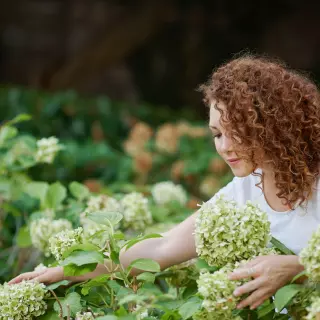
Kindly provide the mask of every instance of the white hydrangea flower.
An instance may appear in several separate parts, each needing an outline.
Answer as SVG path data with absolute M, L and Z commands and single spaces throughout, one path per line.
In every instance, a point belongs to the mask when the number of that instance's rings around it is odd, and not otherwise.
M 209 265 L 221 267 L 228 263 L 233 263 L 237 261 L 250 259 L 254 256 L 258 255 L 261 249 L 266 247 L 271 238 L 270 231 L 270 224 L 266 213 L 260 210 L 261 209 L 248 200 L 245 206 L 238 208 L 235 202 L 230 200 L 225 200 L 223 196 L 219 196 L 214 204 L 209 202 L 203 204 L 196 219 L 195 237 L 196 243 L 196 249 L 199 256 L 205 260 Z
M 33 246 L 43 252 L 46 256 L 50 256 L 49 243 L 49 239 L 54 235 L 61 231 L 66 230 L 72 230 L 72 225 L 69 220 L 63 219 L 54 220 L 47 218 L 40 218 L 42 219 L 33 220 L 30 225 L 30 233 L 31 239 Z
M 44 284 L 35 282 L 27 282 L 23 281 L 23 282 L 16 284 L 10 285 L 6 283 L 0 286 L 0 320 L 31 320 L 44 314 L 47 308 L 47 304 L 44 300 L 48 295 Z
M 57 153 L 63 148 L 60 144 L 59 146 L 59 140 L 55 137 L 51 137 L 47 138 L 43 138 L 37 141 L 37 148 L 38 146 L 37 152 L 35 156 L 37 162 L 42 163 L 52 163 Z
M 318 320 L 317 315 L 320 314 L 320 297 L 315 297 L 312 299 L 312 303 L 311 306 L 307 307 L 307 310 L 308 314 L 305 318 L 305 320 Z
M 227 265 L 214 273 L 202 272 L 197 282 L 198 284 L 198 291 L 204 299 L 202 305 L 203 308 L 207 311 L 207 315 L 208 319 L 216 320 L 233 319 L 232 311 L 237 308 L 235 307 L 241 299 L 241 297 L 236 297 L 232 294 L 236 288 L 244 283 L 246 281 L 232 281 L 228 279 L 228 274 L 233 271 L 237 267 L 230 264 Z
M 69 249 L 73 246 L 79 244 L 83 243 L 83 230 L 80 226 L 79 228 L 72 230 L 65 230 L 60 232 L 53 236 L 49 239 L 49 248 L 52 254 L 59 263 L 63 260 L 63 254 Z
M 122 198 L 121 203 L 123 207 L 123 224 L 125 228 L 130 228 L 134 230 L 144 230 L 146 226 L 152 223 L 152 216 L 148 206 L 148 199 L 140 193 L 134 192 L 129 194 L 128 194 Z
M 95 319 L 94 315 L 90 312 L 83 312 L 85 313 L 78 312 L 76 315 L 75 320 L 93 320 Z
M 307 274 L 309 278 L 310 279 L 317 282 L 320 282 L 320 226 L 312 235 L 308 243 L 307 247 L 301 250 L 300 255 L 299 253 L 300 258 L 300 262 L 305 268 Z
M 39 271 L 40 272 L 45 270 L 48 268 L 42 263 L 41 263 L 33 269 L 35 270 L 33 271 Z
M 187 196 L 186 192 L 181 185 L 177 185 L 170 181 L 166 181 L 155 184 L 152 188 L 151 192 L 156 204 L 160 205 L 164 205 L 172 201 L 178 201 L 181 205 L 185 205 L 187 202 Z

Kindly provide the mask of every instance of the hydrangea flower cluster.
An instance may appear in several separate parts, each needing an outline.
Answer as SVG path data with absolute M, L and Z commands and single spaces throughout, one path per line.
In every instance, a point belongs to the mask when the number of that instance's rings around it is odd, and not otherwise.
M 197 279 L 199 274 L 197 267 L 196 268 L 195 263 L 197 259 L 193 259 L 182 263 L 178 265 L 174 265 L 166 270 L 169 271 L 173 272 L 173 276 L 167 279 L 168 283 L 172 286 L 180 288 L 181 287 L 186 287 L 193 280 Z
M 172 201 L 176 201 L 180 203 L 181 205 L 185 205 L 187 202 L 187 196 L 186 192 L 181 185 L 177 185 L 170 181 L 165 181 L 156 184 L 152 187 L 151 192 L 156 204 L 160 205 L 164 205 Z
M 49 243 L 50 247 L 49 248 L 52 254 L 59 263 L 63 260 L 63 254 L 69 249 L 73 246 L 79 244 L 83 243 L 83 229 L 80 227 L 74 230 L 65 230 L 60 232 L 53 236 L 49 239 Z
M 90 312 L 85 312 L 81 313 L 79 311 L 76 315 L 75 320 L 93 320 L 95 319 L 94 315 Z
M 45 289 L 45 285 L 35 282 L 27 282 L 23 281 L 23 282 L 16 284 L 10 285 L 6 283 L 0 286 L 0 320 L 6 320 L 10 319 L 15 320 L 31 320 L 44 314 L 46 310 L 47 306 L 46 302 L 43 300 L 49 295 Z
M 234 290 L 239 286 L 245 282 L 243 281 L 232 281 L 228 279 L 228 273 L 232 272 L 236 268 L 229 264 L 214 273 L 202 272 L 197 282 L 198 284 L 198 291 L 202 296 L 204 298 L 202 306 L 207 312 L 211 314 L 211 319 L 228 319 L 232 318 L 232 312 L 236 307 L 237 303 L 241 300 L 241 297 L 235 297 L 233 294 Z
M 312 235 L 308 243 L 307 247 L 304 248 L 300 253 L 300 262 L 305 268 L 307 274 L 309 278 L 310 279 L 316 282 L 320 282 L 320 226 Z
M 72 230 L 72 224 L 68 220 L 64 219 L 53 220 L 48 218 L 40 218 L 31 222 L 30 227 L 30 231 L 31 239 L 33 246 L 43 252 L 46 256 L 50 256 L 49 243 L 49 239 L 54 235 L 61 231 L 66 230 Z
M 35 267 L 34 270 L 35 271 L 36 271 L 40 272 L 45 270 L 48 268 L 42 263 L 41 263 Z
M 60 144 L 59 146 L 59 140 L 55 137 L 52 137 L 48 138 L 43 138 L 37 141 L 37 148 L 38 146 L 37 152 L 35 157 L 37 162 L 42 163 L 52 163 L 57 153 L 63 148 Z
M 152 223 L 152 216 L 148 206 L 148 199 L 141 194 L 142 193 L 133 192 L 126 195 L 122 198 L 121 203 L 123 207 L 123 224 L 124 228 L 130 228 L 137 231 L 140 230 L 144 230 L 146 226 Z
M 198 255 L 205 260 L 209 265 L 221 267 L 229 263 L 234 263 L 241 260 L 246 260 L 258 255 L 261 249 L 266 247 L 271 238 L 270 231 L 270 224 L 266 213 L 262 211 L 250 201 L 247 201 L 246 205 L 240 208 L 236 207 L 236 202 L 229 200 L 225 200 L 223 196 L 219 196 L 215 203 L 207 202 L 202 205 L 197 216 L 195 232 L 196 248 Z
M 310 307 L 307 307 L 308 315 L 304 318 L 307 320 L 317 320 L 317 314 L 320 314 L 320 297 L 316 297 L 312 299 L 312 303 Z

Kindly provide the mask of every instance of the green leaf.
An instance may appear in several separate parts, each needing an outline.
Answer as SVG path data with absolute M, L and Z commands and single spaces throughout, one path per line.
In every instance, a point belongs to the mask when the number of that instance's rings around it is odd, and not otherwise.
M 142 273 L 137 276 L 137 280 L 148 282 L 154 283 L 155 279 L 155 274 L 147 272 L 144 272 Z
M 43 206 L 47 191 L 49 187 L 49 184 L 45 182 L 31 182 L 27 184 L 24 190 L 24 192 L 31 196 L 32 197 L 40 200 L 40 202 Z
M 271 303 L 259 309 L 258 310 L 258 319 L 259 319 L 266 316 L 268 314 L 269 314 L 274 311 L 275 307 L 274 303 Z
M 98 212 L 94 212 L 87 215 L 87 218 L 99 224 L 105 225 L 109 227 L 117 225 L 122 219 L 124 217 L 119 212 L 107 211 L 96 211 Z
M 110 277 L 110 275 L 108 274 L 103 274 L 105 275 L 100 275 L 81 285 L 82 288 L 81 291 L 82 294 L 85 295 L 89 294 L 90 290 L 95 287 L 102 286 L 106 284 Z
M 70 284 L 72 282 L 67 280 L 63 280 L 52 284 L 48 286 L 46 286 L 46 289 L 49 290 L 54 290 L 59 287 L 61 286 L 65 286 Z
M 197 268 L 197 269 L 202 270 L 200 269 L 205 269 L 211 272 L 217 271 L 218 269 L 218 267 L 213 266 L 209 266 L 206 261 L 200 258 L 198 258 L 195 264 Z
M 116 316 L 112 315 L 108 315 L 106 316 L 102 316 L 95 319 L 97 320 L 116 320 L 120 319 Z
M 66 266 L 70 264 L 74 264 L 78 266 L 80 266 L 95 263 L 102 263 L 104 262 L 104 258 L 103 254 L 95 251 L 74 251 L 64 260 L 61 263 L 62 266 Z
M 63 310 L 63 317 L 67 317 L 68 315 L 68 305 L 69 307 L 71 316 L 75 316 L 77 312 L 80 312 L 82 308 L 81 303 L 80 304 L 81 297 L 78 293 L 74 292 L 73 292 L 69 294 L 64 298 L 61 298 L 59 299 Z M 60 313 L 60 307 L 57 301 L 54 304 L 54 310 L 59 313 Z
M 187 319 L 189 318 L 200 309 L 202 304 L 202 300 L 198 297 L 197 298 L 196 296 L 191 298 L 179 308 L 179 314 L 181 315 L 182 319 Z
M 78 266 L 74 264 L 70 264 L 66 266 L 65 265 L 63 269 L 65 277 L 66 276 L 80 276 L 86 274 L 95 270 L 97 265 L 97 263 L 90 263 L 92 264 L 81 265 L 83 266 Z
M 39 317 L 36 318 L 39 320 L 59 320 L 61 319 L 55 311 L 49 311 L 49 312 L 44 315 L 43 315 Z
M 275 295 L 274 303 L 279 313 L 291 300 L 303 287 L 302 285 L 295 284 L 291 284 L 286 286 L 285 286 L 278 290 Z
M 76 198 L 81 201 L 88 197 L 89 197 L 90 193 L 89 189 L 86 186 L 75 181 L 69 184 L 69 189 L 72 195 Z
M 20 114 L 18 115 L 14 118 L 13 119 L 8 121 L 6 124 L 6 126 L 9 125 L 11 125 L 26 121 L 30 121 L 28 120 L 32 119 L 31 115 L 27 114 Z
M 20 228 L 16 239 L 17 245 L 21 248 L 26 248 L 32 245 L 32 243 L 28 226 L 24 226 Z
M 272 245 L 282 252 L 283 254 L 288 255 L 297 255 L 294 252 L 289 249 L 283 244 L 278 240 L 276 238 L 272 237 L 271 241 L 270 241 Z
M 131 295 L 126 295 L 124 298 L 120 299 L 119 304 L 120 305 L 130 302 L 138 302 L 143 301 L 149 299 L 149 297 L 148 295 L 144 295 L 130 294 Z
M 308 275 L 307 274 L 306 270 L 304 270 L 298 274 L 292 279 L 291 283 L 295 283 L 296 281 L 297 280 L 301 277 Z
M 4 144 L 6 141 L 14 137 L 18 134 L 18 130 L 14 127 L 9 126 L 5 126 L 1 128 L 0 133 L 0 145 Z
M 67 193 L 66 189 L 61 183 L 57 182 L 55 183 L 50 185 L 46 194 L 45 205 L 48 208 L 57 209 L 61 204 L 66 197 Z
M 100 248 L 90 243 L 82 243 L 80 244 L 74 245 L 67 250 L 63 253 L 63 258 L 67 258 L 72 252 L 77 251 L 99 251 Z
M 159 238 L 163 237 L 162 235 L 155 233 L 151 234 L 149 234 L 135 238 L 127 242 L 123 247 L 127 248 L 125 249 L 127 250 L 135 244 L 142 241 L 146 239 L 155 238 Z
M 132 268 L 136 268 L 142 270 L 152 272 L 160 272 L 160 265 L 155 261 L 151 259 L 140 258 L 135 260 L 130 264 L 128 268 L 131 270 Z

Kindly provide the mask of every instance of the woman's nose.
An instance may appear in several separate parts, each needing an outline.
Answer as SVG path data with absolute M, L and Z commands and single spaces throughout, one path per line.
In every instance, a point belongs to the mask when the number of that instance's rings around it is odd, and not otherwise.
M 221 151 L 223 151 L 225 153 L 232 151 L 232 142 L 231 138 L 229 138 L 224 135 L 222 136 L 221 147 Z

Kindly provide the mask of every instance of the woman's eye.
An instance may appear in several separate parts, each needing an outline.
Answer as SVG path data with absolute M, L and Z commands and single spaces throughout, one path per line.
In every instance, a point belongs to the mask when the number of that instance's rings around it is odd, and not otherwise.
M 221 136 L 220 132 L 219 134 L 213 135 L 213 139 L 218 138 L 222 137 Z

